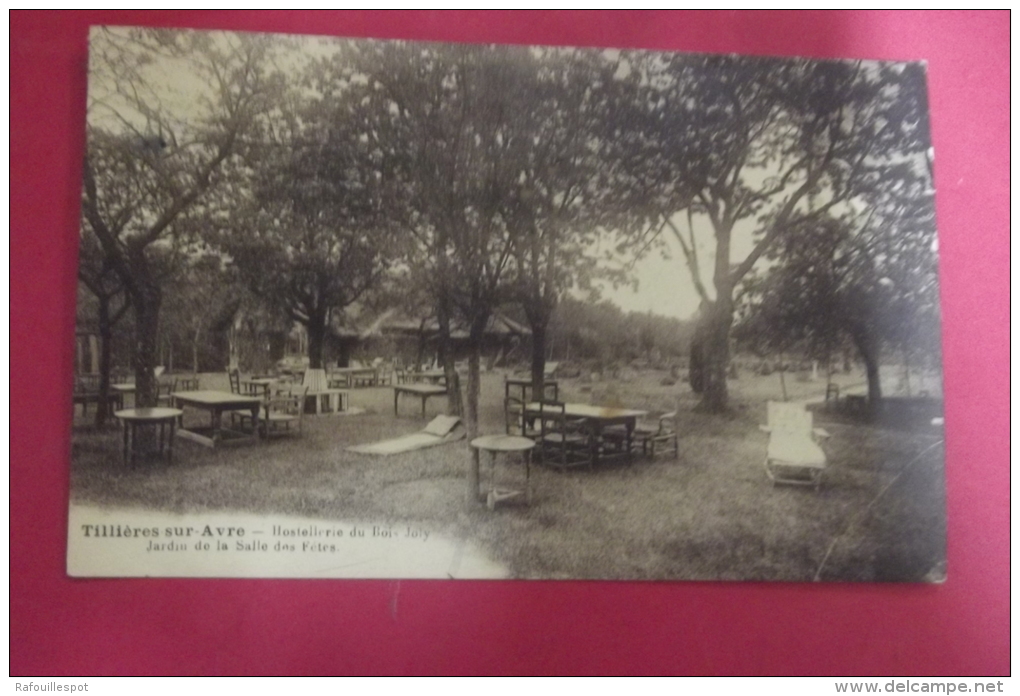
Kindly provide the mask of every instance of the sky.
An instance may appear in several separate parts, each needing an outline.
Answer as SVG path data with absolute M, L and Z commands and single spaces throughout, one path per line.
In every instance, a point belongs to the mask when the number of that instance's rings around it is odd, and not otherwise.
M 611 301 L 626 312 L 652 313 L 678 319 L 690 319 L 698 309 L 700 301 L 679 244 L 670 232 L 664 231 L 661 246 L 633 264 L 633 273 L 638 287 L 624 286 L 615 288 L 604 282 L 601 287 L 602 297 Z M 712 274 L 714 266 L 714 240 L 710 224 L 705 217 L 694 216 L 695 239 L 703 283 L 710 295 L 714 297 Z M 731 244 L 731 265 L 743 261 L 752 250 L 752 221 L 744 220 L 735 224 Z M 674 225 L 686 232 L 686 215 L 674 216 Z

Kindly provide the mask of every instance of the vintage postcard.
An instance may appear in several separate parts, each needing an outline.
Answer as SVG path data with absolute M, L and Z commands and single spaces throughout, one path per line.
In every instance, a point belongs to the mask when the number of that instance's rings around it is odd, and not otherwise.
M 925 65 L 570 48 L 442 44 L 98 26 L 91 33 L 82 199 L 67 569 L 71 576 L 860 581 L 940 582 L 946 578 L 944 432 L 933 174 Z

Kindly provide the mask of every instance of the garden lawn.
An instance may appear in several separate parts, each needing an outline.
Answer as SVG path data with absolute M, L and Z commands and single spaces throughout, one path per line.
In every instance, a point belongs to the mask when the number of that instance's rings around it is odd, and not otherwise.
M 809 488 L 772 486 L 762 470 L 767 437 L 757 426 L 765 421 L 765 400 L 781 398 L 778 376 L 743 375 L 730 383 L 734 409 L 727 417 L 695 413 L 696 397 L 685 384 L 661 386 L 665 373 L 648 370 L 609 382 L 561 381 L 561 399 L 646 409 L 655 414 L 679 406 L 680 457 L 601 464 L 593 473 L 583 469 L 563 473 L 536 465 L 532 470 L 535 497 L 531 505 L 509 502 L 493 511 L 469 499 L 466 476 L 470 456 L 466 441 L 388 457 L 353 454 L 346 447 L 415 432 L 446 407 L 443 399 L 430 399 L 426 419 L 420 418 L 420 405 L 408 399 L 394 419 L 392 390 L 384 387 L 352 390 L 350 403 L 366 413 L 346 416 L 305 416 L 302 437 L 212 450 L 179 439 L 172 465 L 147 460 L 130 469 L 121 462 L 119 430 L 95 431 L 79 416 L 72 435 L 71 500 L 113 508 L 136 507 L 180 513 L 223 511 L 286 514 L 334 521 L 414 524 L 431 531 L 469 540 L 519 578 L 694 579 L 699 580 L 941 580 L 945 573 L 945 517 L 942 434 L 926 426 L 895 430 L 816 413 L 816 422 L 833 435 L 824 446 L 830 461 L 820 493 Z M 504 431 L 502 372 L 483 375 L 481 431 L 491 433 Z M 824 394 L 825 384 L 786 376 L 790 399 L 808 399 Z M 496 472 L 505 482 L 524 478 L 519 463 L 500 464 Z M 224 388 L 225 375 L 202 375 L 202 388 Z M 863 383 L 860 374 L 840 376 L 844 387 Z M 187 421 L 208 419 L 205 413 L 187 413 Z M 490 469 L 483 458 L 483 482 Z

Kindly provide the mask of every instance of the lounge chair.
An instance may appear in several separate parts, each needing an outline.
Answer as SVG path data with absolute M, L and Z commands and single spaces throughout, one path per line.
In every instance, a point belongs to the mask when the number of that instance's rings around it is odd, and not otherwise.
M 812 428 L 812 414 L 799 404 L 775 402 L 767 403 L 768 415 L 768 425 L 758 426 L 770 435 L 765 462 L 766 474 L 774 485 L 778 483 L 813 486 L 817 491 L 820 487 L 823 473 L 827 463 L 826 455 L 817 442 L 830 436 L 824 429 Z
M 425 428 L 418 432 L 387 440 L 349 447 L 348 451 L 363 454 L 386 456 L 428 448 L 461 440 L 465 438 L 465 432 L 458 417 L 441 415 L 433 419 Z

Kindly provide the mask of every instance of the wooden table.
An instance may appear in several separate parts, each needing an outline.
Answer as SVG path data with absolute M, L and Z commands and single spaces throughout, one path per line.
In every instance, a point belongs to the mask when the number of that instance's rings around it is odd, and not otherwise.
M 447 394 L 447 388 L 443 386 L 431 384 L 404 384 L 402 385 L 393 385 L 394 393 L 394 409 L 395 417 L 398 413 L 398 401 L 401 393 L 415 395 L 421 398 L 422 408 L 422 417 L 424 417 L 427 398 L 434 396 Z
M 626 445 L 625 454 L 630 460 L 633 434 L 638 418 L 646 416 L 648 412 L 640 410 L 608 407 L 602 407 L 585 404 L 565 403 L 564 407 L 566 416 L 573 418 L 583 419 L 588 423 L 592 444 L 592 463 L 598 462 L 599 448 L 603 428 L 614 425 L 624 425 L 626 432 Z M 539 402 L 531 402 L 525 408 L 525 416 L 537 418 L 542 411 Z
M 250 437 L 254 443 L 258 443 L 258 430 L 259 412 L 264 401 L 261 397 L 233 394 L 227 391 L 198 391 L 175 392 L 171 395 L 176 408 L 190 407 L 208 411 L 211 417 L 210 428 L 199 428 L 185 429 L 181 422 L 177 435 L 192 440 L 205 446 L 214 448 L 231 440 L 248 439 L 248 434 L 223 428 L 222 413 L 229 411 L 249 411 L 252 419 L 252 433 Z
M 475 449 L 490 453 L 490 471 L 489 488 L 486 495 L 487 506 L 490 510 L 495 508 L 496 504 L 502 501 L 523 496 L 530 505 L 532 494 L 530 479 L 530 459 L 531 451 L 535 445 L 534 441 L 524 437 L 510 435 L 498 434 L 478 437 L 471 441 L 470 446 Z M 495 472 L 496 454 L 522 452 L 525 464 L 525 486 L 523 490 L 516 488 L 501 488 L 496 485 Z
M 123 457 L 126 464 L 133 464 L 137 440 L 137 431 L 139 427 L 151 426 L 158 429 L 158 443 L 157 452 L 162 458 L 165 446 L 167 463 L 172 463 L 172 448 L 175 428 L 178 420 L 183 414 L 182 410 L 174 408 L 134 408 L 115 411 L 114 416 L 123 423 Z M 169 436 L 165 438 L 167 426 L 169 429 Z

